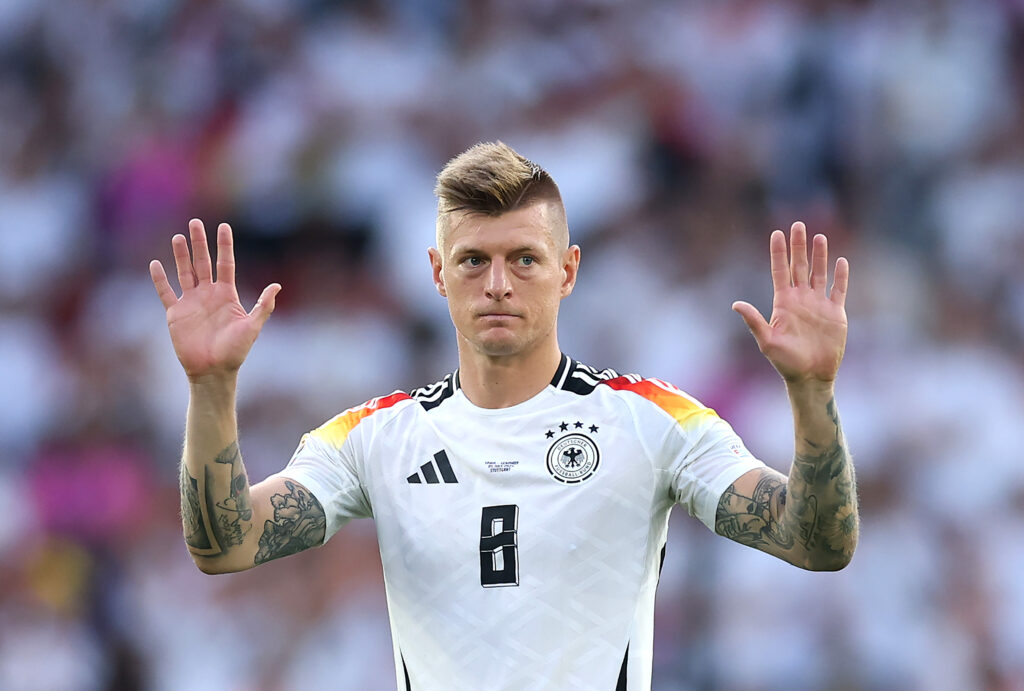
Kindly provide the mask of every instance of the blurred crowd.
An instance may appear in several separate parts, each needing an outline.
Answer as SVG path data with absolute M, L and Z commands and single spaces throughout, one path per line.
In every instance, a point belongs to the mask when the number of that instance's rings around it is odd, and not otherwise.
M 232 576 L 205 577 L 192 566 L 179 532 L 177 474 L 187 392 L 146 267 L 152 257 L 171 265 L 170 240 L 192 217 L 233 223 L 242 300 L 249 306 L 267 282 L 283 283 L 278 307 L 240 373 L 241 447 L 254 482 L 282 467 L 303 432 L 368 397 L 434 382 L 458 365 L 446 305 L 431 285 L 426 249 L 433 241 L 433 177 L 447 159 L 479 140 L 502 139 L 549 170 L 562 188 L 574 241 L 582 246 L 581 278 L 562 310 L 561 347 L 589 364 L 668 379 L 720 412 L 768 464 L 788 470 L 792 429 L 783 386 L 729 306 L 737 298 L 770 310 L 767 234 L 800 218 L 851 261 L 850 338 L 836 396 L 859 473 L 863 522 L 860 548 L 845 572 L 811 575 L 714 536 L 680 509 L 673 518 L 656 619 L 654 689 L 772 689 L 1024 689 L 1024 453 L 1015 438 L 1024 418 L 1024 3 L 1019 0 L 701 0 L 347 0 L 3 0 L 0 8 L 0 688 L 11 690 L 393 689 L 396 682 L 373 523 L 353 522 L 325 547 Z

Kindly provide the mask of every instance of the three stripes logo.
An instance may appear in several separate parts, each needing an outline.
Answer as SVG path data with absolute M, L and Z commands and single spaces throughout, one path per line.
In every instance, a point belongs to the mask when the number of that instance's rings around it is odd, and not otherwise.
M 423 464 L 417 472 L 407 476 L 407 482 L 411 484 L 420 484 L 424 483 L 431 484 L 457 484 L 458 482 L 445 451 L 442 450 L 434 454 L 433 460 Z

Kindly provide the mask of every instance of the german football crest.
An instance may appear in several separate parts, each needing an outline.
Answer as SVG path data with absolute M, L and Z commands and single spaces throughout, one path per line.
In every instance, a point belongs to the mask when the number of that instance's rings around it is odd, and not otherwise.
M 565 484 L 578 484 L 590 478 L 598 470 L 600 459 L 599 450 L 595 442 L 588 436 L 580 432 L 572 432 L 557 439 L 550 447 L 547 453 L 546 468 L 555 480 Z M 592 425 L 588 429 L 595 434 L 599 428 Z M 565 422 L 562 426 L 563 432 L 568 426 Z M 580 423 L 576 423 L 577 429 L 584 426 Z M 549 437 L 554 435 L 549 432 Z

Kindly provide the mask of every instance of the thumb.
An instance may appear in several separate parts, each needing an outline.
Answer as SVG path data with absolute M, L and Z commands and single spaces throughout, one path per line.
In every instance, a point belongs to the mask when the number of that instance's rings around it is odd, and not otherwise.
M 258 300 L 249 314 L 250 318 L 256 321 L 257 326 L 261 328 L 274 310 L 276 302 L 276 297 L 283 287 L 277 283 L 272 283 L 263 290 Z
M 737 301 L 732 304 L 732 310 L 739 314 L 754 337 L 760 348 L 766 342 L 770 331 L 770 326 L 759 311 L 752 304 L 742 301 Z

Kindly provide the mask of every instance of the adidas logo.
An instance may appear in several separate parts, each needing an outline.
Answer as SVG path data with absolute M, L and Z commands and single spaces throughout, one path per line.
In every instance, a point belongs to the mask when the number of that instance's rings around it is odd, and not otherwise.
M 426 463 L 421 466 L 419 471 L 408 476 L 407 482 L 411 484 L 419 484 L 423 483 L 432 484 L 442 483 L 447 484 L 459 483 L 453 471 L 445 451 L 442 450 L 434 454 L 433 461 Z

